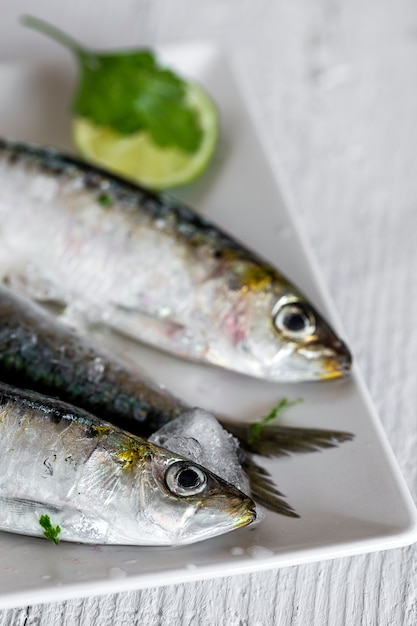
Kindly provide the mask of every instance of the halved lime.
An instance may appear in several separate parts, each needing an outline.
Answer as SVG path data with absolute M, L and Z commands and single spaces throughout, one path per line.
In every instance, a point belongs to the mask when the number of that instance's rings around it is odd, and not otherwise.
M 197 151 L 191 154 L 174 147 L 163 148 L 156 145 L 148 133 L 143 131 L 128 135 L 121 135 L 109 128 L 96 125 L 84 118 L 76 117 L 73 122 L 73 138 L 75 146 L 81 157 L 88 161 L 156 190 L 172 188 L 187 184 L 198 178 L 207 167 L 215 151 L 218 138 L 218 112 L 212 100 L 198 84 L 187 82 L 187 103 L 197 111 L 203 133 L 201 142 Z

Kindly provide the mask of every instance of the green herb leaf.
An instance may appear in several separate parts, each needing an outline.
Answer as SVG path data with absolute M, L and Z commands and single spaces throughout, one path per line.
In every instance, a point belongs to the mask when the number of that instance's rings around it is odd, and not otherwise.
M 97 125 L 109 127 L 121 134 L 129 134 L 144 130 L 150 134 L 155 144 L 162 147 L 174 146 L 188 153 L 193 153 L 198 149 L 203 135 L 196 111 L 186 103 L 186 82 L 170 70 L 159 67 L 152 50 L 136 50 L 113 53 L 98 53 L 83 47 L 58 29 L 36 18 L 27 16 L 22 19 L 22 23 L 52 37 L 72 51 L 77 59 L 80 70 L 78 88 L 73 103 L 73 110 L 76 115 L 86 118 Z
M 113 201 L 110 195 L 106 193 L 103 193 L 98 196 L 98 201 L 104 208 L 111 207 L 113 203 Z
M 60 525 L 52 526 L 50 518 L 48 515 L 45 514 L 40 516 L 39 521 L 40 525 L 44 528 L 44 536 L 57 546 L 59 544 L 59 540 L 57 538 L 61 531 Z
M 278 404 L 274 406 L 268 414 L 256 422 L 249 425 L 248 430 L 248 443 L 252 444 L 255 440 L 260 438 L 261 432 L 264 427 L 270 422 L 276 419 L 281 412 L 285 409 L 300 403 L 304 401 L 300 398 L 293 401 L 289 401 L 288 398 L 283 398 Z

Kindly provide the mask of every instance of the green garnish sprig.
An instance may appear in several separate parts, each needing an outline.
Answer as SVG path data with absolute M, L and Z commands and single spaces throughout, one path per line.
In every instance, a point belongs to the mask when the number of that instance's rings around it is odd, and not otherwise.
M 52 524 L 49 516 L 45 514 L 40 516 L 39 521 L 40 525 L 44 528 L 44 536 L 57 546 L 59 543 L 58 537 L 61 531 L 60 525 L 54 526 Z
M 282 412 L 285 409 L 300 403 L 304 401 L 301 398 L 291 401 L 287 398 L 282 398 L 278 404 L 274 406 L 268 414 L 256 422 L 253 423 L 248 426 L 248 443 L 251 444 L 256 440 L 260 438 L 262 429 L 268 424 L 272 421 L 276 419 Z
M 151 50 L 139 49 L 111 52 L 98 52 L 84 47 L 61 30 L 46 22 L 32 16 L 22 16 L 21 23 L 51 37 L 71 51 L 78 62 L 79 74 L 78 85 L 73 103 L 73 111 L 75 115 L 86 118 L 98 126 L 108 127 L 123 135 L 129 135 L 144 130 L 148 132 L 157 146 L 164 147 L 174 146 L 188 153 L 195 153 L 199 148 L 203 133 L 197 113 L 186 101 L 186 82 L 171 70 L 160 66 Z

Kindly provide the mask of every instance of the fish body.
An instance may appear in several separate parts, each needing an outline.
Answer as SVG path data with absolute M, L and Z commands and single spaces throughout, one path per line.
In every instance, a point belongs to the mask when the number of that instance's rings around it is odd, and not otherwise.
M 35 299 L 60 302 L 67 314 L 94 324 L 103 323 L 138 340 L 185 358 L 214 365 L 271 381 L 295 381 L 337 378 L 349 372 L 351 360 L 348 349 L 307 299 L 276 269 L 215 225 L 172 198 L 158 195 L 49 149 L 0 141 L 0 266 L 2 279 L 27 291 Z
M 253 501 L 234 487 L 196 463 L 125 432 L 70 405 L 42 395 L 0 384 L 0 442 L 1 446 L 0 509 L 0 530 L 38 536 L 45 534 L 39 521 L 47 515 L 53 527 L 60 526 L 59 539 L 94 544 L 148 545 L 184 545 L 219 535 L 252 522 L 256 515 Z

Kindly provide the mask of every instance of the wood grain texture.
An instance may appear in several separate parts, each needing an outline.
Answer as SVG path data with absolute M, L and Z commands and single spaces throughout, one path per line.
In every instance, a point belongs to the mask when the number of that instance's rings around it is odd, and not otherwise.
M 48 42 L 17 27 L 15 18 L 26 11 L 60 24 L 83 39 L 101 47 L 205 38 L 234 50 L 253 90 L 262 122 L 268 133 L 331 293 L 345 325 L 347 335 L 412 494 L 417 496 L 416 427 L 417 373 L 417 149 L 417 6 L 409 0 L 356 0 L 286 1 L 212 0 L 203 4 L 190 0 L 76 0 L 64 4 L 46 0 L 17 0 L 2 9 L 0 52 L 2 59 L 61 54 Z M 123 625 L 163 626 L 167 625 L 288 626 L 324 625 L 337 626 L 415 626 L 417 622 L 417 570 L 416 547 L 401 549 L 249 575 L 87 599 L 0 611 L 0 626 Z

